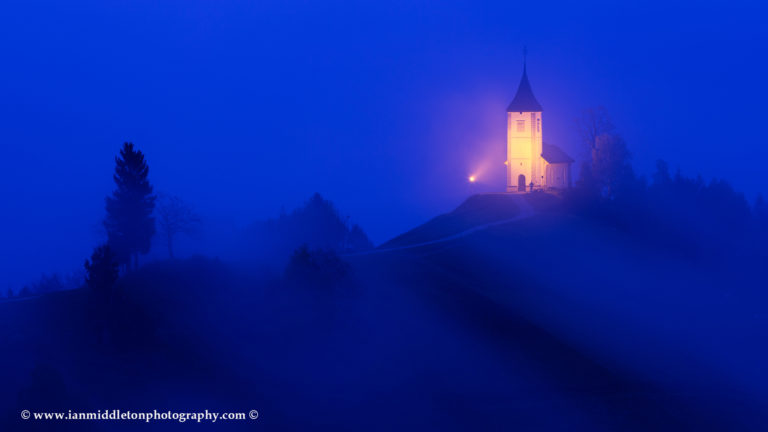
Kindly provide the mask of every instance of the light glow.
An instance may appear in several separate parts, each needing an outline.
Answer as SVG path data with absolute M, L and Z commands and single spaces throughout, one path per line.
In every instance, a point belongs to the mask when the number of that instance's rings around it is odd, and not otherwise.
M 474 182 L 476 181 L 476 177 L 474 175 L 470 175 L 472 176 L 469 176 L 469 182 L 473 183 Z

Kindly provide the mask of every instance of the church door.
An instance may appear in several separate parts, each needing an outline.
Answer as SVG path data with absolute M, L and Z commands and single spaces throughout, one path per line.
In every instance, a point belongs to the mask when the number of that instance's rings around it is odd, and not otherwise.
M 518 178 L 518 191 L 521 192 L 525 192 L 526 190 L 526 185 L 525 176 L 522 174 L 520 174 Z

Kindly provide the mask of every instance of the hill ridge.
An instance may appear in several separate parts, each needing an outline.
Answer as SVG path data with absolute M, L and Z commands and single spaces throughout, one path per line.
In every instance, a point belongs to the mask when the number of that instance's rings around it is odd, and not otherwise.
M 451 212 L 440 215 L 410 230 L 391 239 L 374 249 L 363 253 L 376 253 L 415 248 L 454 240 L 491 227 L 521 220 L 534 216 L 536 211 L 524 194 L 498 193 L 473 194 Z

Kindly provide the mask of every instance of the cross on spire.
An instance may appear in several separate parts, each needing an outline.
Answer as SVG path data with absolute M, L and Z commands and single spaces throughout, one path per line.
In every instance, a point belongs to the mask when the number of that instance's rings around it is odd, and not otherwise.
M 525 69 L 527 61 L 527 46 L 524 46 L 523 49 L 524 65 L 524 69 Z

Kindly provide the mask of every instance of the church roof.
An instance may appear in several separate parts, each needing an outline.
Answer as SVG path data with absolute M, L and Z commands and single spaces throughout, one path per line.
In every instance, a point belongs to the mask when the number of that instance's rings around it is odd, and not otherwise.
M 524 67 L 523 74 L 516 94 L 514 98 L 507 108 L 507 112 L 542 112 L 542 107 L 536 99 L 533 93 L 528 79 L 525 64 Z
M 559 163 L 573 163 L 574 161 L 571 157 L 566 154 L 563 150 L 556 146 L 543 143 L 542 146 L 542 152 L 541 157 L 545 159 L 548 163 L 552 164 Z

